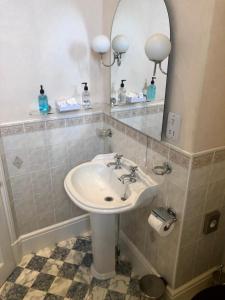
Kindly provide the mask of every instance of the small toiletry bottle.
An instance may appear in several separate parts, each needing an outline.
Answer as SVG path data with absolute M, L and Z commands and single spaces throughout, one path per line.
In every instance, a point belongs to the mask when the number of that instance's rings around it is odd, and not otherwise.
M 152 77 L 152 79 L 151 83 L 148 87 L 147 94 L 147 101 L 151 101 L 155 100 L 156 96 L 156 89 L 155 80 L 154 82 L 155 77 Z
M 45 95 L 45 93 L 42 85 L 41 84 L 40 94 L 38 98 L 39 104 L 39 111 L 44 115 L 48 114 L 49 110 L 48 99 L 47 95 Z
M 121 104 L 125 104 L 126 102 L 126 91 L 124 83 L 126 80 L 121 80 L 121 83 L 118 95 L 119 106 Z
M 83 109 L 87 109 L 91 108 L 90 94 L 88 88 L 87 82 L 85 82 L 81 84 L 85 85 L 84 86 L 84 90 L 82 94 L 82 106 L 85 108 Z
M 143 95 L 147 101 L 147 94 L 148 86 L 147 79 L 145 79 L 145 81 L 144 86 L 142 91 Z

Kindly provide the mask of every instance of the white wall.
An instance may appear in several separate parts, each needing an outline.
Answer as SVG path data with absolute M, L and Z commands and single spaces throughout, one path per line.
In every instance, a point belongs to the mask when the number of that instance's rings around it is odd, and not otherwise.
M 215 1 L 214 14 L 210 33 L 211 35 L 210 41 L 208 49 L 208 54 L 204 77 L 201 100 L 199 111 L 198 121 L 196 125 L 196 132 L 194 146 L 195 144 L 195 151 L 205 150 L 210 148 L 224 146 L 225 144 L 225 31 L 224 33 L 225 25 L 225 1 L 219 0 Z
M 93 37 L 102 31 L 102 0 L 75 0 L 9 0 L 11 1 L 0 1 L 0 79 L 0 121 L 8 121 L 21 119 L 25 119 L 30 109 L 37 108 L 37 99 L 39 92 L 39 85 L 43 84 L 50 101 L 53 102 L 59 97 L 66 96 L 80 95 L 81 91 L 81 82 L 85 81 L 89 81 L 93 102 L 99 102 L 103 101 L 102 75 L 98 60 L 92 56 L 89 45 Z
M 191 152 L 196 150 L 195 143 L 195 137 L 199 119 L 199 112 L 202 108 L 201 104 L 201 100 L 205 69 L 208 57 L 208 49 L 210 40 L 211 28 L 214 10 L 214 4 L 216 0 L 188 0 L 165 0 L 168 7 L 171 23 L 172 49 L 170 60 L 167 95 L 167 102 L 166 106 L 168 111 L 179 113 L 181 115 L 182 121 L 179 140 L 175 144 L 181 148 Z

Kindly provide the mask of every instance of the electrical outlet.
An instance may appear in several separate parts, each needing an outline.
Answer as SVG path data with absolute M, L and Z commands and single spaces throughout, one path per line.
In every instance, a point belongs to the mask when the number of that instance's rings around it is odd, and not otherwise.
M 169 112 L 168 117 L 167 127 L 166 136 L 169 139 L 175 141 L 177 141 L 179 137 L 180 128 L 181 120 L 181 116 L 179 114 L 175 113 Z

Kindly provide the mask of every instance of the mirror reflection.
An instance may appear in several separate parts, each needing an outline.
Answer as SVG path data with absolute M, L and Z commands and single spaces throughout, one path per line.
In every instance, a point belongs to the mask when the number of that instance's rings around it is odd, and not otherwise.
M 159 140 L 161 139 L 162 126 L 166 87 L 168 58 L 171 48 L 170 39 L 170 27 L 167 9 L 164 0 L 121 0 L 118 5 L 112 26 L 111 38 L 111 42 L 118 36 L 122 36 L 129 42 L 129 47 L 125 53 L 123 53 L 120 65 L 114 64 L 111 68 L 111 112 L 112 116 L 146 134 Z

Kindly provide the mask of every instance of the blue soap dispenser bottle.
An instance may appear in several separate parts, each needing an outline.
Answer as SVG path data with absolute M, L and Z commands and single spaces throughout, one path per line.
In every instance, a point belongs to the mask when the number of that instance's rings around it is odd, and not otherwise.
M 155 79 L 154 81 L 155 77 L 152 77 L 152 79 L 151 83 L 148 87 L 147 94 L 147 101 L 152 101 L 156 99 L 156 90 Z
M 48 98 L 46 94 L 45 96 L 45 93 L 42 85 L 41 84 L 40 94 L 38 98 L 39 104 L 39 110 L 41 114 L 46 115 L 47 115 L 49 111 Z

